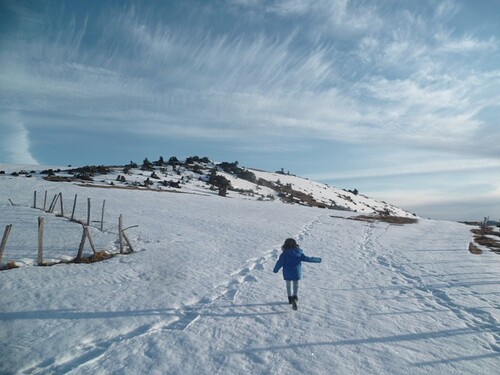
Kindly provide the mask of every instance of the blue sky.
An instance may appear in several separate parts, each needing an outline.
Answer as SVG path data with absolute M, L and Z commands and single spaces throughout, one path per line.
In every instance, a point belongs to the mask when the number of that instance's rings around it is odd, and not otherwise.
M 240 165 L 273 171 L 281 169 L 341 188 L 358 189 L 361 193 L 398 205 L 420 215 L 440 219 L 500 219 L 500 2 L 496 0 L 461 1 L 445 0 L 395 0 L 373 1 L 330 0 L 100 1 L 0 1 L 0 162 L 61 165 L 118 164 L 167 157 L 207 156 L 217 161 L 239 161 Z

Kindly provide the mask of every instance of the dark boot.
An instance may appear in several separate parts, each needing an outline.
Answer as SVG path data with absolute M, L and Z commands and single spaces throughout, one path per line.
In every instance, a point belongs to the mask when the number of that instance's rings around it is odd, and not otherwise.
M 292 299 L 292 308 L 293 310 L 297 310 L 298 308 L 297 303 L 298 299 L 297 296 L 293 296 Z
M 288 296 L 288 303 L 291 304 L 293 303 L 294 299 L 294 297 L 292 296 Z

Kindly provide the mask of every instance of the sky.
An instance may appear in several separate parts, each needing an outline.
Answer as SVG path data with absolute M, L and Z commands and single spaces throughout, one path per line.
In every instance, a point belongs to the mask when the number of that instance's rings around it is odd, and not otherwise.
M 351 0 L 264 0 L 100 1 L 96 0 L 46 1 L 0 0 L 0 163 L 63 165 L 118 164 L 178 156 L 207 156 L 214 161 L 238 161 L 240 165 L 272 171 L 280 169 L 340 188 L 357 189 L 360 193 L 394 204 L 424 217 L 455 220 L 500 219 L 500 0 L 383 0 L 379 1 Z

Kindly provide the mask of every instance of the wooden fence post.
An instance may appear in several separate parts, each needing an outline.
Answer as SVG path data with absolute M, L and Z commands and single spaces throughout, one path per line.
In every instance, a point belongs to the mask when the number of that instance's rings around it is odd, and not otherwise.
M 89 198 L 87 199 L 88 203 L 87 206 L 88 210 L 87 215 L 87 226 L 91 225 L 90 224 L 90 220 L 91 204 L 91 199 Z
M 75 194 L 74 202 L 71 216 L 71 221 L 74 221 L 74 216 L 76 207 L 77 199 L 77 194 Z
M 95 254 L 93 255 L 97 254 L 97 252 L 93 241 L 88 228 L 87 226 L 86 230 L 86 234 L 88 238 L 90 244 L 93 252 Z
M 59 195 L 60 202 L 61 216 L 64 217 L 64 213 L 63 200 L 62 192 L 60 192 Z
M 47 191 L 45 191 L 44 197 L 44 201 L 43 210 L 46 211 L 47 195 Z
M 43 264 L 43 245 L 44 225 L 44 218 L 39 216 L 38 221 L 38 258 L 37 262 L 39 266 Z
M 34 199 L 33 208 L 36 209 L 37 207 L 37 193 L 35 189 L 34 194 Z
M 58 195 L 56 194 L 53 199 L 51 203 L 47 212 L 52 213 L 55 207 L 57 201 Z
M 77 255 L 76 260 L 80 260 L 83 252 L 86 236 L 85 226 L 83 224 L 83 231 L 81 240 L 79 248 Z
M 0 264 L 2 259 L 4 250 L 9 236 L 12 228 L 12 224 L 10 224 L 6 226 L 0 245 Z
M 119 240 L 120 250 L 120 254 L 122 254 L 124 253 L 123 234 L 123 216 L 124 215 L 120 214 L 119 219 Z
M 487 226 L 488 228 L 487 224 L 489 220 L 489 217 L 484 217 L 483 221 L 482 222 L 480 227 L 481 229 L 481 233 L 483 236 L 485 235 L 487 231 Z
M 103 231 L 104 218 L 105 206 L 106 201 L 104 199 L 103 201 L 102 209 L 101 220 L 101 225 L 100 230 Z
M 129 248 L 129 252 L 134 252 L 134 250 L 130 241 L 124 232 L 123 233 L 123 237 L 125 240 Z
M 136 227 L 138 227 L 138 225 L 131 226 L 126 228 L 123 228 L 123 215 L 120 215 L 119 220 L 119 234 L 120 252 L 121 254 L 125 254 L 125 248 L 123 240 L 126 242 L 129 248 L 129 252 L 134 252 L 132 245 L 130 241 L 124 232 L 128 229 Z
M 76 259 L 77 261 L 81 259 L 83 252 L 85 243 L 87 238 L 88 238 L 90 244 L 94 254 L 96 254 L 96 250 L 87 225 L 82 225 L 83 229 L 82 237 Z

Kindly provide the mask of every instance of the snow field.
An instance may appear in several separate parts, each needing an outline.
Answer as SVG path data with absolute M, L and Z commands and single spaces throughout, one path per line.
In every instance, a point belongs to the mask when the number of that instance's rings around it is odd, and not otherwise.
M 416 224 L 403 226 L 353 221 L 331 216 L 346 216 L 350 213 L 214 196 L 84 188 L 69 184 L 54 184 L 35 179 L 0 179 L 0 198 L 3 203 L 9 198 L 28 207 L 1 207 L 0 229 L 13 221 L 14 227 L 4 258 L 8 259 L 15 249 L 33 248 L 36 258 L 36 230 L 29 218 L 31 211 L 35 222 L 41 211 L 30 209 L 33 190 L 63 192 L 65 197 L 90 197 L 96 202 L 106 198 L 107 212 L 100 247 L 116 248 L 116 229 L 112 226 L 121 212 L 127 224 L 140 226 L 127 231 L 138 252 L 98 263 L 61 265 L 50 267 L 25 267 L 0 273 L 0 358 L 0 373 L 43 374 L 47 373 L 96 374 L 120 373 L 181 374 L 395 374 L 412 373 L 495 374 L 500 356 L 499 295 L 500 268 L 497 255 L 487 252 L 478 257 L 467 252 L 467 245 L 471 237 L 468 227 L 457 223 L 423 220 Z M 292 311 L 286 300 L 285 284 L 280 274 L 271 273 L 285 237 L 296 237 L 306 255 L 323 257 L 322 264 L 303 264 L 304 279 L 300 282 L 298 311 Z M 57 228 L 46 251 L 62 257 L 75 236 L 78 247 L 82 227 L 52 216 L 45 226 Z M 29 236 L 13 236 L 22 230 Z

